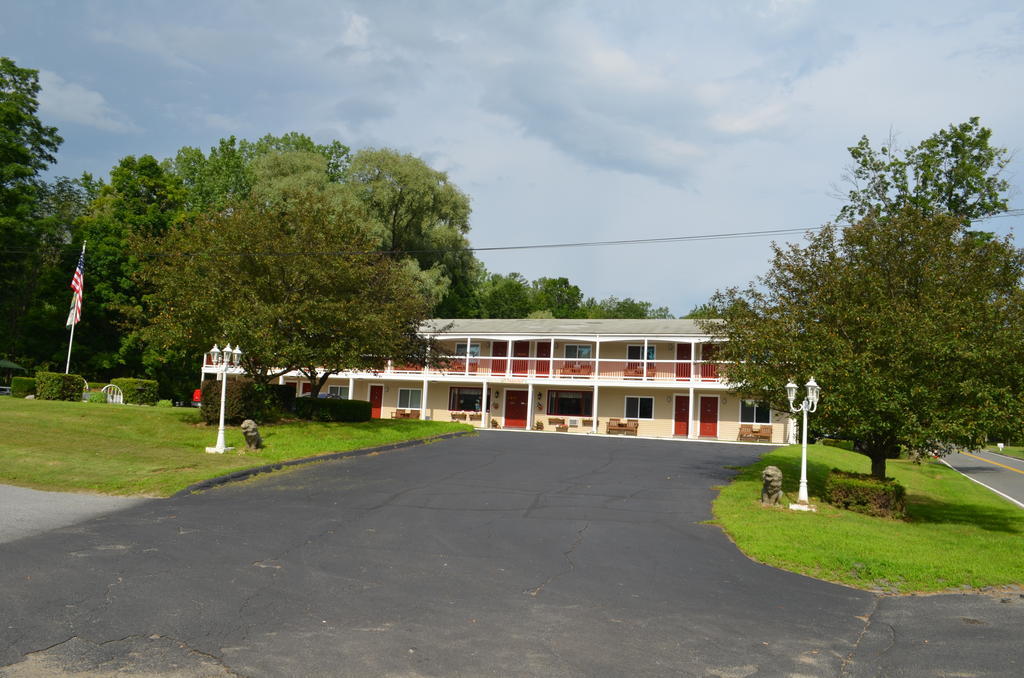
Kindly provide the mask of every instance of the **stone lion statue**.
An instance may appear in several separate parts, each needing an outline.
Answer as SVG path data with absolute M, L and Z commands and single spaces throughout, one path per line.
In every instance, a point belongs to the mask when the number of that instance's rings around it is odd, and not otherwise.
M 761 500 L 763 506 L 772 506 L 777 505 L 782 494 L 782 489 L 783 473 L 777 466 L 768 466 L 762 470 L 762 478 L 763 482 Z
M 251 419 L 245 419 L 241 425 L 241 429 L 246 441 L 247 450 L 258 450 L 264 447 L 262 439 L 255 421 Z

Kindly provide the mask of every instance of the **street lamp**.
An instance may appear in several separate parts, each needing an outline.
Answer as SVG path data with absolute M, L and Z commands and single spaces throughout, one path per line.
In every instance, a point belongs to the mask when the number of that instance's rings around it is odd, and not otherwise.
M 787 395 L 791 412 L 803 412 L 802 439 L 801 474 L 798 496 L 798 503 L 789 505 L 792 510 L 815 510 L 809 504 L 807 481 L 807 415 L 816 411 L 820 393 L 820 387 L 812 377 L 806 384 L 806 396 L 799 407 L 794 406 L 798 386 L 791 381 L 786 386 Z
M 207 453 L 223 453 L 234 448 L 225 446 L 225 428 L 224 424 L 225 418 L 226 380 L 228 369 L 239 366 L 242 352 L 237 345 L 233 350 L 229 343 L 224 349 L 219 349 L 216 343 L 208 353 L 212 365 L 219 368 L 222 384 L 220 405 L 219 426 L 216 446 L 206 448 Z

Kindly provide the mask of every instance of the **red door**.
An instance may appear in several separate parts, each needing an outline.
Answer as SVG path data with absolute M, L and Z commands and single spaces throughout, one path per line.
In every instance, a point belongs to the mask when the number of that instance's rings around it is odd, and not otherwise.
M 676 376 L 677 380 L 689 380 L 691 375 L 691 365 L 690 361 L 692 357 L 692 344 L 677 344 L 676 361 L 688 361 L 686 362 L 678 362 L 676 366 Z
M 708 437 L 717 438 L 718 412 L 718 398 L 714 396 L 700 396 L 700 424 L 699 435 L 702 437 Z
M 674 435 L 681 436 L 688 436 L 689 412 L 689 396 L 675 396 L 674 419 Z
M 500 360 L 497 358 L 505 358 L 508 354 L 508 342 L 504 341 L 500 342 L 493 342 L 492 345 L 492 359 L 492 373 L 498 375 L 504 375 L 506 367 L 506 360 Z
M 528 401 L 528 391 L 510 390 L 505 392 L 505 428 L 526 428 L 529 404 Z
M 550 343 L 537 343 L 536 352 L 537 360 L 535 366 L 535 374 L 538 376 L 549 376 L 550 363 L 549 359 L 551 355 L 550 350 L 551 348 Z
M 515 376 L 527 376 L 529 372 L 529 365 L 530 341 L 517 341 L 513 343 L 513 357 L 515 358 L 512 362 L 512 374 Z
M 381 416 L 381 411 L 383 396 L 383 385 L 371 385 L 369 392 L 369 399 L 371 406 L 371 417 L 379 419 Z
M 304 382 L 302 385 L 302 394 L 305 395 L 312 393 L 312 384 L 308 382 Z

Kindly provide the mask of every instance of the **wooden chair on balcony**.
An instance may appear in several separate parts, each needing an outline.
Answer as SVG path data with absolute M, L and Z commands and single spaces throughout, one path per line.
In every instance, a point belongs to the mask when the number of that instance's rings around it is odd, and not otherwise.
M 642 363 L 630 363 L 624 369 L 624 377 L 629 378 L 644 378 L 644 369 Z M 646 374 L 647 378 L 654 378 L 656 374 L 656 366 L 652 365 L 647 366 Z
M 562 366 L 559 371 L 562 376 L 590 376 L 593 372 L 593 366 L 586 363 L 580 363 L 567 363 Z

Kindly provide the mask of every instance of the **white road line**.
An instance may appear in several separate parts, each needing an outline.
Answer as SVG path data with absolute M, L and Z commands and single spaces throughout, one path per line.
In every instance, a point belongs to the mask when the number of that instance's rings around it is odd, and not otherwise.
M 943 459 L 939 459 L 939 461 L 955 471 L 960 473 L 970 480 L 1003 497 L 1023 509 L 1024 509 L 1024 503 L 1015 499 L 1000 491 L 976 479 L 954 467 Z

